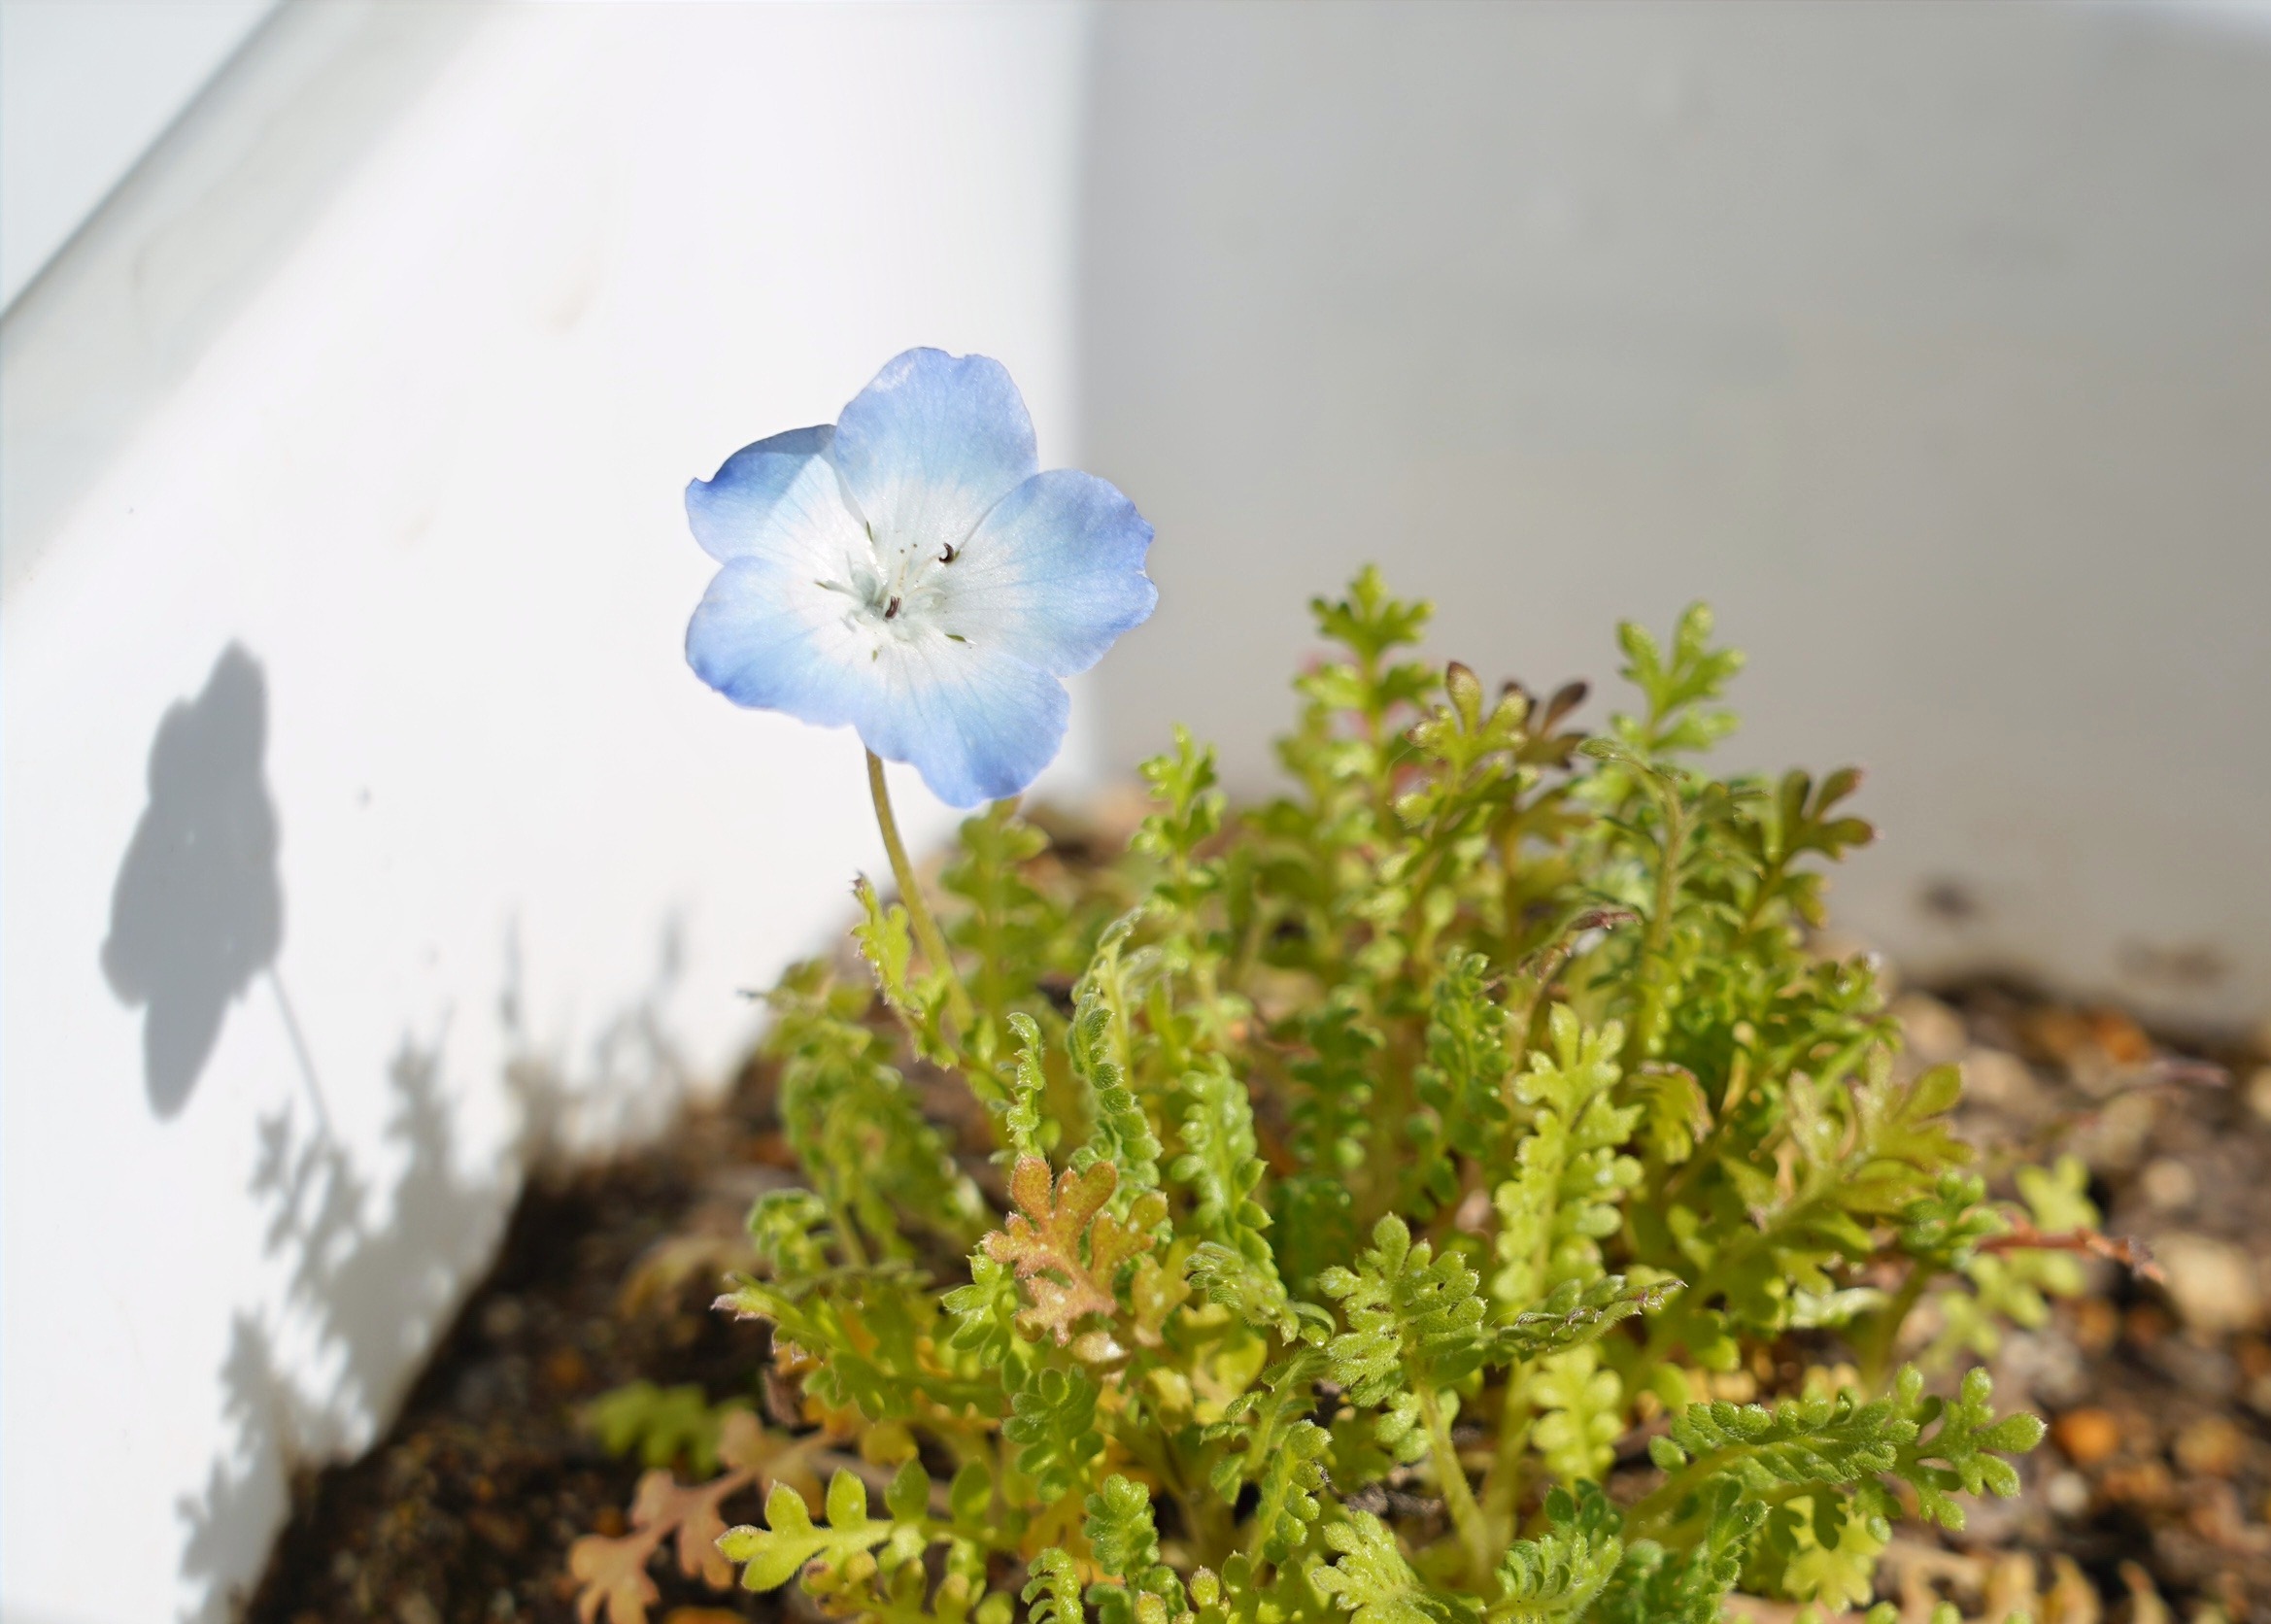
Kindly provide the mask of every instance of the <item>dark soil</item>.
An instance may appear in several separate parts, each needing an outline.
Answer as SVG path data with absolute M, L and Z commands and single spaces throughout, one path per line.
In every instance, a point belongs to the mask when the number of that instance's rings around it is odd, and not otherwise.
M 1977 1506 L 1966 1534 L 1929 1542 L 1907 1531 L 1887 1554 L 1883 1592 L 1921 1624 L 1935 1596 L 1956 1600 L 1969 1619 L 2027 1608 L 2044 1624 L 2271 1619 L 2271 1053 L 2157 1041 L 2120 1014 L 2073 1008 L 2008 985 L 1981 984 L 1899 1000 L 1919 1062 L 1963 1061 L 1969 1084 L 1963 1121 L 1993 1175 L 2018 1152 L 2082 1154 L 2110 1231 L 2152 1243 L 2167 1277 L 2158 1283 L 2093 1262 L 2093 1295 L 2060 1304 L 2045 1328 L 2010 1336 L 1993 1361 L 2000 1399 L 2051 1417 L 2052 1438 L 2025 1463 L 2022 1498 Z M 364 1458 L 296 1484 L 293 1514 L 247 1615 L 250 1624 L 383 1619 L 398 1624 L 564 1624 L 576 1614 L 565 1553 L 583 1533 L 620 1533 L 640 1466 L 605 1455 L 578 1422 L 581 1403 L 625 1381 L 700 1382 L 712 1397 L 750 1395 L 767 1350 L 762 1326 L 731 1324 L 706 1307 L 747 1204 L 788 1175 L 763 1076 L 753 1068 L 720 1105 L 694 1110 L 662 1143 L 607 1167 L 529 1187 L 493 1275 L 473 1295 L 387 1438 Z M 657 1561 L 662 1624 L 707 1624 L 773 1614 L 770 1600 L 712 1592 Z M 754 1495 L 725 1509 L 754 1518 Z

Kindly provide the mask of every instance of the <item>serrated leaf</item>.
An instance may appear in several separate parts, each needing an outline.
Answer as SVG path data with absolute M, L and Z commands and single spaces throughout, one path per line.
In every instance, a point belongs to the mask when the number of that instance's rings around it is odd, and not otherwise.
M 1613 1443 L 1622 1431 L 1622 1382 L 1614 1370 L 1602 1368 L 1598 1347 L 1587 1342 L 1542 1358 L 1529 1388 L 1542 1412 L 1532 1431 L 1532 1441 L 1556 1476 L 1568 1484 L 1604 1477 L 1613 1458 Z
M 1558 1488 L 1545 1497 L 1546 1530 L 1536 1539 L 1517 1540 L 1507 1549 L 1498 1567 L 1499 1597 L 1489 1615 L 1507 1624 L 1552 1624 L 1582 1618 L 1619 1567 L 1625 1546 L 1618 1533 L 1620 1514 L 1593 1483 L 1580 1483 L 1575 1495 Z
M 1331 1269 L 1318 1278 L 1321 1291 L 1341 1302 L 1346 1330 L 1327 1347 L 1333 1377 L 1347 1388 L 1351 1403 L 1376 1405 L 1407 1387 L 1432 1392 L 1454 1383 L 1480 1366 L 1489 1349 L 1477 1277 L 1454 1252 L 1436 1260 L 1429 1242 L 1412 1243 L 1406 1224 L 1391 1214 L 1374 1225 L 1372 1248 L 1360 1256 L 1358 1269 Z
M 1091 1315 L 1112 1315 L 1119 1306 L 1112 1283 L 1120 1268 L 1151 1245 L 1146 1215 L 1137 1211 L 1124 1224 L 1103 1210 L 1118 1186 L 1118 1169 L 1110 1161 L 1098 1161 L 1079 1170 L 1068 1169 L 1051 1186 L 1049 1164 L 1036 1156 L 1021 1157 L 1010 1174 L 1009 1191 L 1017 1211 L 980 1242 L 989 1257 L 1012 1268 L 1032 1302 L 1023 1320 L 1036 1332 L 1053 1336 L 1060 1345 L 1070 1341 L 1077 1322 Z
M 1373 1515 L 1358 1510 L 1345 1522 L 1326 1526 L 1322 1537 L 1337 1555 L 1332 1564 L 1320 1564 L 1310 1572 L 1310 1581 L 1320 1595 L 1350 1615 L 1351 1624 L 1461 1624 L 1479 1615 L 1479 1606 L 1471 1600 L 1441 1593 L 1421 1580 L 1399 1547 L 1393 1535 Z
M 838 1471 L 830 1480 L 827 1494 L 828 1527 L 814 1526 L 802 1497 L 785 1485 L 776 1487 L 765 1501 L 766 1527 L 741 1525 L 727 1531 L 717 1541 L 717 1548 L 730 1561 L 743 1567 L 741 1584 L 751 1592 L 777 1589 L 813 1561 L 838 1561 L 882 1543 L 892 1534 L 892 1523 L 869 1521 L 865 1488 L 850 1472 Z
M 1626 1276 L 1611 1274 L 1585 1283 L 1575 1279 L 1564 1281 L 1534 1307 L 1518 1313 L 1497 1334 L 1498 1357 L 1508 1360 L 1536 1358 L 1595 1339 L 1620 1322 L 1640 1314 L 1655 1311 L 1683 1286 L 1678 1279 L 1661 1278 L 1643 1284 L 1629 1284 Z

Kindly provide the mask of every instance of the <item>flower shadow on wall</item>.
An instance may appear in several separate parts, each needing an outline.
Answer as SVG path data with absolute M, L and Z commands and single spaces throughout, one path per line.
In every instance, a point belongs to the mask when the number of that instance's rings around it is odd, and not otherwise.
M 229 1002 L 243 998 L 257 975 L 272 968 L 282 943 L 284 908 L 277 858 L 280 827 L 263 773 L 267 714 L 266 681 L 259 664 L 240 644 L 228 645 L 195 698 L 170 706 L 160 723 L 148 759 L 149 797 L 113 889 L 110 931 L 100 957 L 106 979 L 123 1004 L 143 1009 L 144 1078 L 151 1110 L 161 1120 L 180 1114 L 213 1054 Z M 302 1047 L 279 985 L 275 989 L 296 1050 Z

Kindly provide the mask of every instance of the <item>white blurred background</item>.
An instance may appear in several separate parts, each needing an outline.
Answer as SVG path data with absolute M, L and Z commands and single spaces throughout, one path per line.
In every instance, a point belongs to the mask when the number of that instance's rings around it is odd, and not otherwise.
M 1059 795 L 1120 776 L 1180 718 L 1223 744 L 1233 784 L 1258 790 L 1306 631 L 1303 603 L 1369 558 L 1442 604 L 1435 652 L 1538 684 L 1613 676 L 1611 623 L 1708 597 L 1751 656 L 1739 761 L 1870 766 L 1866 809 L 1887 831 L 1837 890 L 1844 922 L 1919 973 L 2011 968 L 2191 1024 L 2254 1021 L 2271 999 L 2271 15 L 2250 6 L 484 5 L 462 0 L 0 0 L 0 1613 L 26 1624 L 220 1617 L 257 1573 L 293 1467 L 367 1443 L 485 1259 L 529 1156 L 640 1133 L 747 1041 L 750 988 L 840 928 L 849 874 L 879 867 L 851 738 L 730 709 L 684 671 L 678 636 L 709 570 L 681 523 L 679 490 L 752 437 L 830 416 L 886 356 L 915 342 L 1000 355 L 1033 403 L 1044 457 L 1109 476 L 1155 521 L 1162 607 L 1082 688 Z M 933 839 L 948 820 L 908 784 L 910 821 Z

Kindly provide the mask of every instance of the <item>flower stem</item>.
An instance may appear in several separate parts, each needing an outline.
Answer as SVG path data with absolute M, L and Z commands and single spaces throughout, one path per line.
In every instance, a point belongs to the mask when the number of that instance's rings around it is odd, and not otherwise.
M 1508 1371 L 1494 1464 L 1486 1475 L 1481 1509 L 1485 1527 L 1502 1546 L 1513 1539 L 1532 1421 L 1529 1362 L 1514 1363 Z
M 945 975 L 950 1012 L 966 1035 L 973 1022 L 973 1007 L 957 972 L 950 952 L 920 887 L 896 822 L 881 759 L 868 750 L 866 760 L 869 784 L 878 825 L 902 901 L 906 908 L 915 937 L 933 969 Z
M 1413 1390 L 1418 1400 L 1422 1422 L 1428 1435 L 1435 1474 L 1452 1521 L 1466 1550 L 1473 1578 L 1479 1587 L 1491 1569 L 1491 1543 L 1481 1511 L 1474 1499 L 1439 1399 L 1431 1384 L 1425 1382 Z

